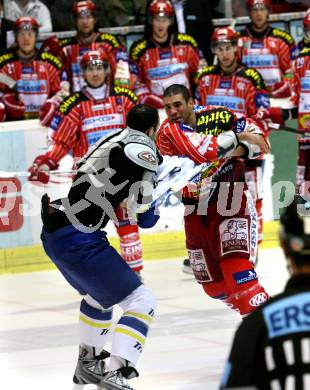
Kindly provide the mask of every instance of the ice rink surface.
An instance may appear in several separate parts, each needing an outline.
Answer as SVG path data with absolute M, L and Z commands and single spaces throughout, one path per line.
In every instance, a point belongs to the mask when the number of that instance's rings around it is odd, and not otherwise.
M 140 372 L 140 377 L 129 382 L 138 390 L 217 390 L 225 360 L 229 351 L 232 338 L 235 330 L 240 321 L 238 314 L 231 311 L 221 303 L 207 297 L 192 277 L 181 272 L 183 258 L 172 260 L 146 261 L 143 273 L 145 283 L 154 293 L 158 301 L 157 315 L 154 320 L 144 352 L 137 367 Z M 72 376 L 76 365 L 78 346 L 78 316 L 80 297 L 62 278 L 58 271 L 48 271 L 0 276 L 0 389 L 5 390 L 73 390 Z M 282 290 L 288 278 L 285 261 L 279 248 L 261 251 L 257 271 L 265 288 L 272 295 Z M 89 385 L 79 389 L 94 390 L 95 386 Z M 120 312 L 115 311 L 115 319 L 119 318 Z

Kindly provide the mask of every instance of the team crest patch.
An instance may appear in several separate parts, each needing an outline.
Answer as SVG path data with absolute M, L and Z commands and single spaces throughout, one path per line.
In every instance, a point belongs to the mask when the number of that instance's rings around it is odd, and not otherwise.
M 224 255 L 234 252 L 245 252 L 249 253 L 249 241 L 248 224 L 248 220 L 244 218 L 232 218 L 222 222 L 219 227 L 220 231 L 221 247 L 221 254 Z
M 145 151 L 138 153 L 138 156 L 141 160 L 146 161 L 151 164 L 154 165 L 156 165 L 157 161 L 155 157 L 152 153 Z
M 210 274 L 208 268 L 206 260 L 204 253 L 202 249 L 197 249 L 193 250 L 191 249 L 187 249 L 190 262 L 192 268 L 196 279 L 199 283 L 207 282 L 211 282 L 213 279 Z

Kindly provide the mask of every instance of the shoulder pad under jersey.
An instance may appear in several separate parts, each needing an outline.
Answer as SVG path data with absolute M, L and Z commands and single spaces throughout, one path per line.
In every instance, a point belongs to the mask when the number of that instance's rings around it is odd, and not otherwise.
M 120 96 L 122 95 L 128 98 L 133 102 L 136 103 L 138 99 L 138 98 L 135 93 L 131 90 L 125 87 L 118 86 L 114 86 L 112 91 L 112 95 L 115 96 Z
M 47 52 L 41 52 L 40 55 L 40 59 L 43 59 L 41 60 L 46 61 L 58 69 L 61 69 L 62 67 L 62 61 L 57 57 Z
M 147 40 L 143 38 L 133 42 L 133 43 L 130 48 L 129 55 L 132 60 L 136 61 L 144 54 L 147 49 Z
M 238 75 L 244 76 L 246 78 L 252 81 L 253 84 L 257 90 L 266 88 L 264 80 L 259 72 L 254 68 L 244 67 L 238 73 Z
M 274 37 L 276 37 L 280 39 L 286 43 L 286 44 L 291 45 L 295 44 L 295 42 L 293 38 L 290 34 L 285 31 L 276 28 L 272 28 L 271 31 L 270 35 Z
M 304 48 L 303 48 L 299 54 L 299 57 L 303 57 L 310 56 L 310 47 L 306 47 Z M 1 60 L 1 56 L 0 58 Z
M 67 97 L 61 104 L 59 108 L 59 111 L 64 115 L 68 114 L 72 108 L 82 101 L 87 100 L 89 99 L 83 94 L 79 92 L 77 92 Z
M 115 49 L 116 49 L 122 46 L 121 42 L 120 41 L 115 35 L 108 33 L 102 33 L 97 37 L 96 42 L 104 42 L 108 43 Z
M 0 68 L 2 67 L 13 60 L 16 57 L 15 52 L 11 52 L 11 51 L 9 52 L 4 54 L 0 56 Z
M 128 159 L 129 159 L 136 164 L 152 172 L 156 172 L 158 167 L 158 160 L 156 147 L 154 141 L 149 137 L 145 134 L 139 131 L 128 128 L 125 129 L 128 131 L 125 147 L 124 145 L 124 152 Z
M 218 66 L 211 65 L 213 66 L 208 66 L 204 68 L 200 71 L 198 72 L 197 76 L 197 80 L 201 79 L 204 76 L 211 74 L 218 73 L 216 72 L 220 69 L 219 68 Z
M 176 37 L 176 43 L 186 44 L 191 46 L 196 49 L 198 46 L 197 42 L 191 35 L 179 33 Z

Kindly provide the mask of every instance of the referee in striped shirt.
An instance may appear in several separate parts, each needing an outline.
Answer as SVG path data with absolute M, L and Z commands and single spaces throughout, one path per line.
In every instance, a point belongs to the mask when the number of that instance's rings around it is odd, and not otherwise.
M 291 277 L 288 281 L 283 293 L 272 298 L 249 315 L 237 329 L 228 361 L 227 361 L 221 383 L 220 389 L 258 390 L 310 390 L 310 384 L 310 203 L 300 198 L 295 198 L 293 202 L 286 208 L 281 218 L 281 225 L 280 242 L 286 256 Z

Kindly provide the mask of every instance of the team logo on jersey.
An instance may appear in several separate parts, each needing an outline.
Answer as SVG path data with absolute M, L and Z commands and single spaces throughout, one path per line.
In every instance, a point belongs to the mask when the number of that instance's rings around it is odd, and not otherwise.
M 227 89 L 231 88 L 231 86 L 232 80 L 230 79 L 228 80 L 220 80 L 219 87 L 220 88 Z
M 147 162 L 153 165 L 156 165 L 157 163 L 157 161 L 154 155 L 152 153 L 145 151 L 138 153 L 138 157 L 142 160 Z
M 250 299 L 249 304 L 253 307 L 257 307 L 261 305 L 262 304 L 267 301 L 267 294 L 263 292 L 261 292 L 257 294 Z
M 248 224 L 248 220 L 244 218 L 232 218 L 223 221 L 220 225 L 221 249 L 221 254 L 223 255 L 234 252 L 244 252 L 249 253 L 249 241 Z
M 168 59 L 172 58 L 172 54 L 170 50 L 161 50 L 159 54 L 160 55 L 160 59 Z
M 204 253 L 202 249 L 196 249 L 194 250 L 188 249 L 188 254 L 191 266 L 195 275 L 196 280 L 201 283 L 204 282 L 211 282 L 213 279 L 209 272 L 206 259 Z
M 255 49 L 259 49 L 264 47 L 264 42 L 262 41 L 252 41 L 251 44 L 251 48 Z
M 238 82 L 237 84 L 237 88 L 242 91 L 244 91 L 246 86 L 243 82 Z
M 117 105 L 116 110 L 118 111 L 116 112 L 122 113 L 123 111 L 123 106 L 121 105 Z
M 236 120 L 234 128 L 236 133 L 240 133 L 244 131 L 246 126 L 246 120 L 244 118 L 240 118 Z

